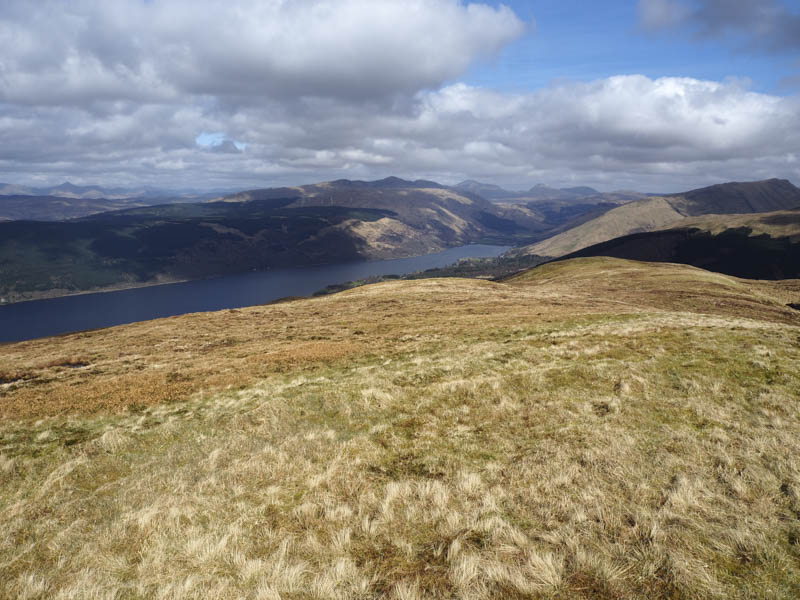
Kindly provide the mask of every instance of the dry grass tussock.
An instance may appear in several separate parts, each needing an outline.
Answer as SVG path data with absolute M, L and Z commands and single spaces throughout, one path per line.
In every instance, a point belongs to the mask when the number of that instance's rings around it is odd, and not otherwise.
M 751 283 L 685 268 L 592 259 L 555 265 L 505 284 L 465 281 L 391 282 L 321 299 L 211 315 L 198 315 L 49 340 L 57 356 L 87 366 L 60 366 L 34 342 L 0 349 L 16 361 L 8 370 L 32 375 L 4 385 L 4 402 L 29 387 L 44 391 L 39 407 L 48 407 L 47 394 L 69 386 L 89 391 L 94 377 L 111 393 L 174 359 L 194 378 L 227 369 L 243 383 L 224 389 L 196 383 L 170 402 L 151 400 L 108 403 L 57 405 L 58 410 L 7 412 L 0 433 L 0 598 L 797 598 L 800 592 L 800 320 L 784 306 L 795 285 Z M 158 339 L 180 346 L 216 316 L 220 333 L 241 340 L 224 352 L 158 348 Z M 279 330 L 290 327 L 304 356 L 293 355 Z M 348 348 L 343 354 L 316 353 L 327 344 Z M 127 351 L 139 354 L 127 364 L 119 358 Z

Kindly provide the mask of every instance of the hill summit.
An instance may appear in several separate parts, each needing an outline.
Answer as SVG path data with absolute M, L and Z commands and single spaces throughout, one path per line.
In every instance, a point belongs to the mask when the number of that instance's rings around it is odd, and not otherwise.
M 757 597 L 796 598 L 800 579 L 800 409 L 800 312 L 787 306 L 800 298 L 798 282 L 751 282 L 684 266 L 594 258 L 551 263 L 501 282 L 459 279 L 386 282 L 316 299 L 178 317 L 0 347 L 0 580 L 6 597 L 381 598 L 484 598 L 673 599 Z
M 709 214 L 741 214 L 766 212 L 796 208 L 800 208 L 800 189 L 787 180 L 774 178 L 755 182 L 733 182 L 718 184 L 682 193 L 665 196 L 676 209 L 687 216 L 695 216 Z

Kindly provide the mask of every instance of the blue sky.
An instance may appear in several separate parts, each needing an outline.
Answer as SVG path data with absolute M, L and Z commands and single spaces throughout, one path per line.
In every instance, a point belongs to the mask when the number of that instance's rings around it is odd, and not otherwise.
M 754 50 L 745 31 L 730 31 L 723 36 L 703 37 L 695 24 L 689 23 L 658 31 L 648 30 L 640 23 L 636 0 L 607 0 L 601 3 L 589 3 L 578 0 L 537 0 L 527 1 L 493 2 L 508 5 L 524 22 L 534 24 L 523 36 L 507 45 L 495 59 L 475 64 L 464 79 L 471 84 L 513 91 L 530 91 L 546 86 L 554 80 L 569 79 L 584 81 L 631 73 L 642 74 L 652 78 L 671 76 L 721 81 L 729 77 L 749 80 L 754 91 L 787 96 L 797 92 L 800 82 L 790 84 L 784 80 L 800 74 L 800 42 L 792 51 L 772 51 Z M 800 2 L 780 2 L 787 10 L 800 15 Z M 732 0 L 746 4 L 751 0 Z
M 519 189 L 537 185 L 589 185 L 604 190 L 679 191 L 726 181 L 784 177 L 800 185 L 800 0 L 634 0 L 591 3 L 568 0 L 509 1 L 479 0 L 96 0 L 3 0 L 0 4 L 0 182 L 41 185 L 72 181 L 79 184 L 237 189 L 300 184 L 334 179 L 425 178 L 452 185 L 468 177 Z

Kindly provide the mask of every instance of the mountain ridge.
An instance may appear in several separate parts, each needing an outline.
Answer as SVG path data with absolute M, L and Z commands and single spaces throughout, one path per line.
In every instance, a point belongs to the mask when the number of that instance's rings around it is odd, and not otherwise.
M 685 218 L 707 214 L 737 214 L 741 211 L 748 212 L 761 212 L 795 208 L 800 205 L 800 190 L 787 180 L 769 179 L 752 182 L 734 182 L 705 187 L 682 193 L 644 199 L 619 206 L 592 220 L 543 241 L 515 250 L 514 253 L 559 257 L 578 251 L 583 248 L 629 234 L 651 231 L 677 225 Z
M 798 209 L 741 215 L 709 215 L 684 219 L 674 227 L 630 234 L 592 245 L 569 254 L 557 260 L 584 257 L 604 256 L 636 260 L 681 263 L 729 275 L 751 279 L 792 279 L 800 277 L 800 207 Z
M 130 188 L 117 186 L 109 187 L 98 185 L 77 185 L 65 180 L 60 184 L 52 186 L 34 186 L 19 184 L 0 183 L 0 195 L 29 196 L 53 196 L 62 198 L 83 199 L 97 199 L 116 200 L 138 198 L 166 198 L 189 197 L 202 198 L 216 196 L 226 192 L 219 190 L 214 191 L 190 189 L 180 189 L 174 190 L 145 186 Z
M 489 184 L 470 179 L 451 186 L 455 189 L 473 192 L 491 200 L 500 199 L 520 199 L 554 201 L 574 201 L 584 198 L 603 195 L 597 190 L 587 186 L 582 186 L 555 188 L 542 184 L 538 184 L 525 191 L 511 191 L 494 184 Z
M 395 177 L 372 182 L 342 180 L 289 188 L 249 190 L 209 202 L 172 204 L 122 209 L 62 222 L 41 223 L 22 221 L 0 222 L 0 294 L 10 302 L 87 290 L 112 289 L 160 282 L 202 278 L 268 268 L 318 265 L 358 260 L 394 258 L 421 255 L 472 242 L 512 242 L 530 235 L 526 228 L 505 217 L 502 211 L 480 196 L 460 192 L 422 179 L 412 183 Z

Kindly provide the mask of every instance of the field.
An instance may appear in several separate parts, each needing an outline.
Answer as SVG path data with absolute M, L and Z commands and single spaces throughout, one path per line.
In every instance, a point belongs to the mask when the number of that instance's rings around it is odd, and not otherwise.
M 679 265 L 638 263 L 612 259 L 580 259 L 545 265 L 502 282 L 451 278 L 384 282 L 328 296 L 218 313 L 197 314 L 0 347 L 0 598 L 795 598 L 800 594 L 800 313 L 786 305 L 800 301 L 800 281 L 762 282 L 742 280 Z

